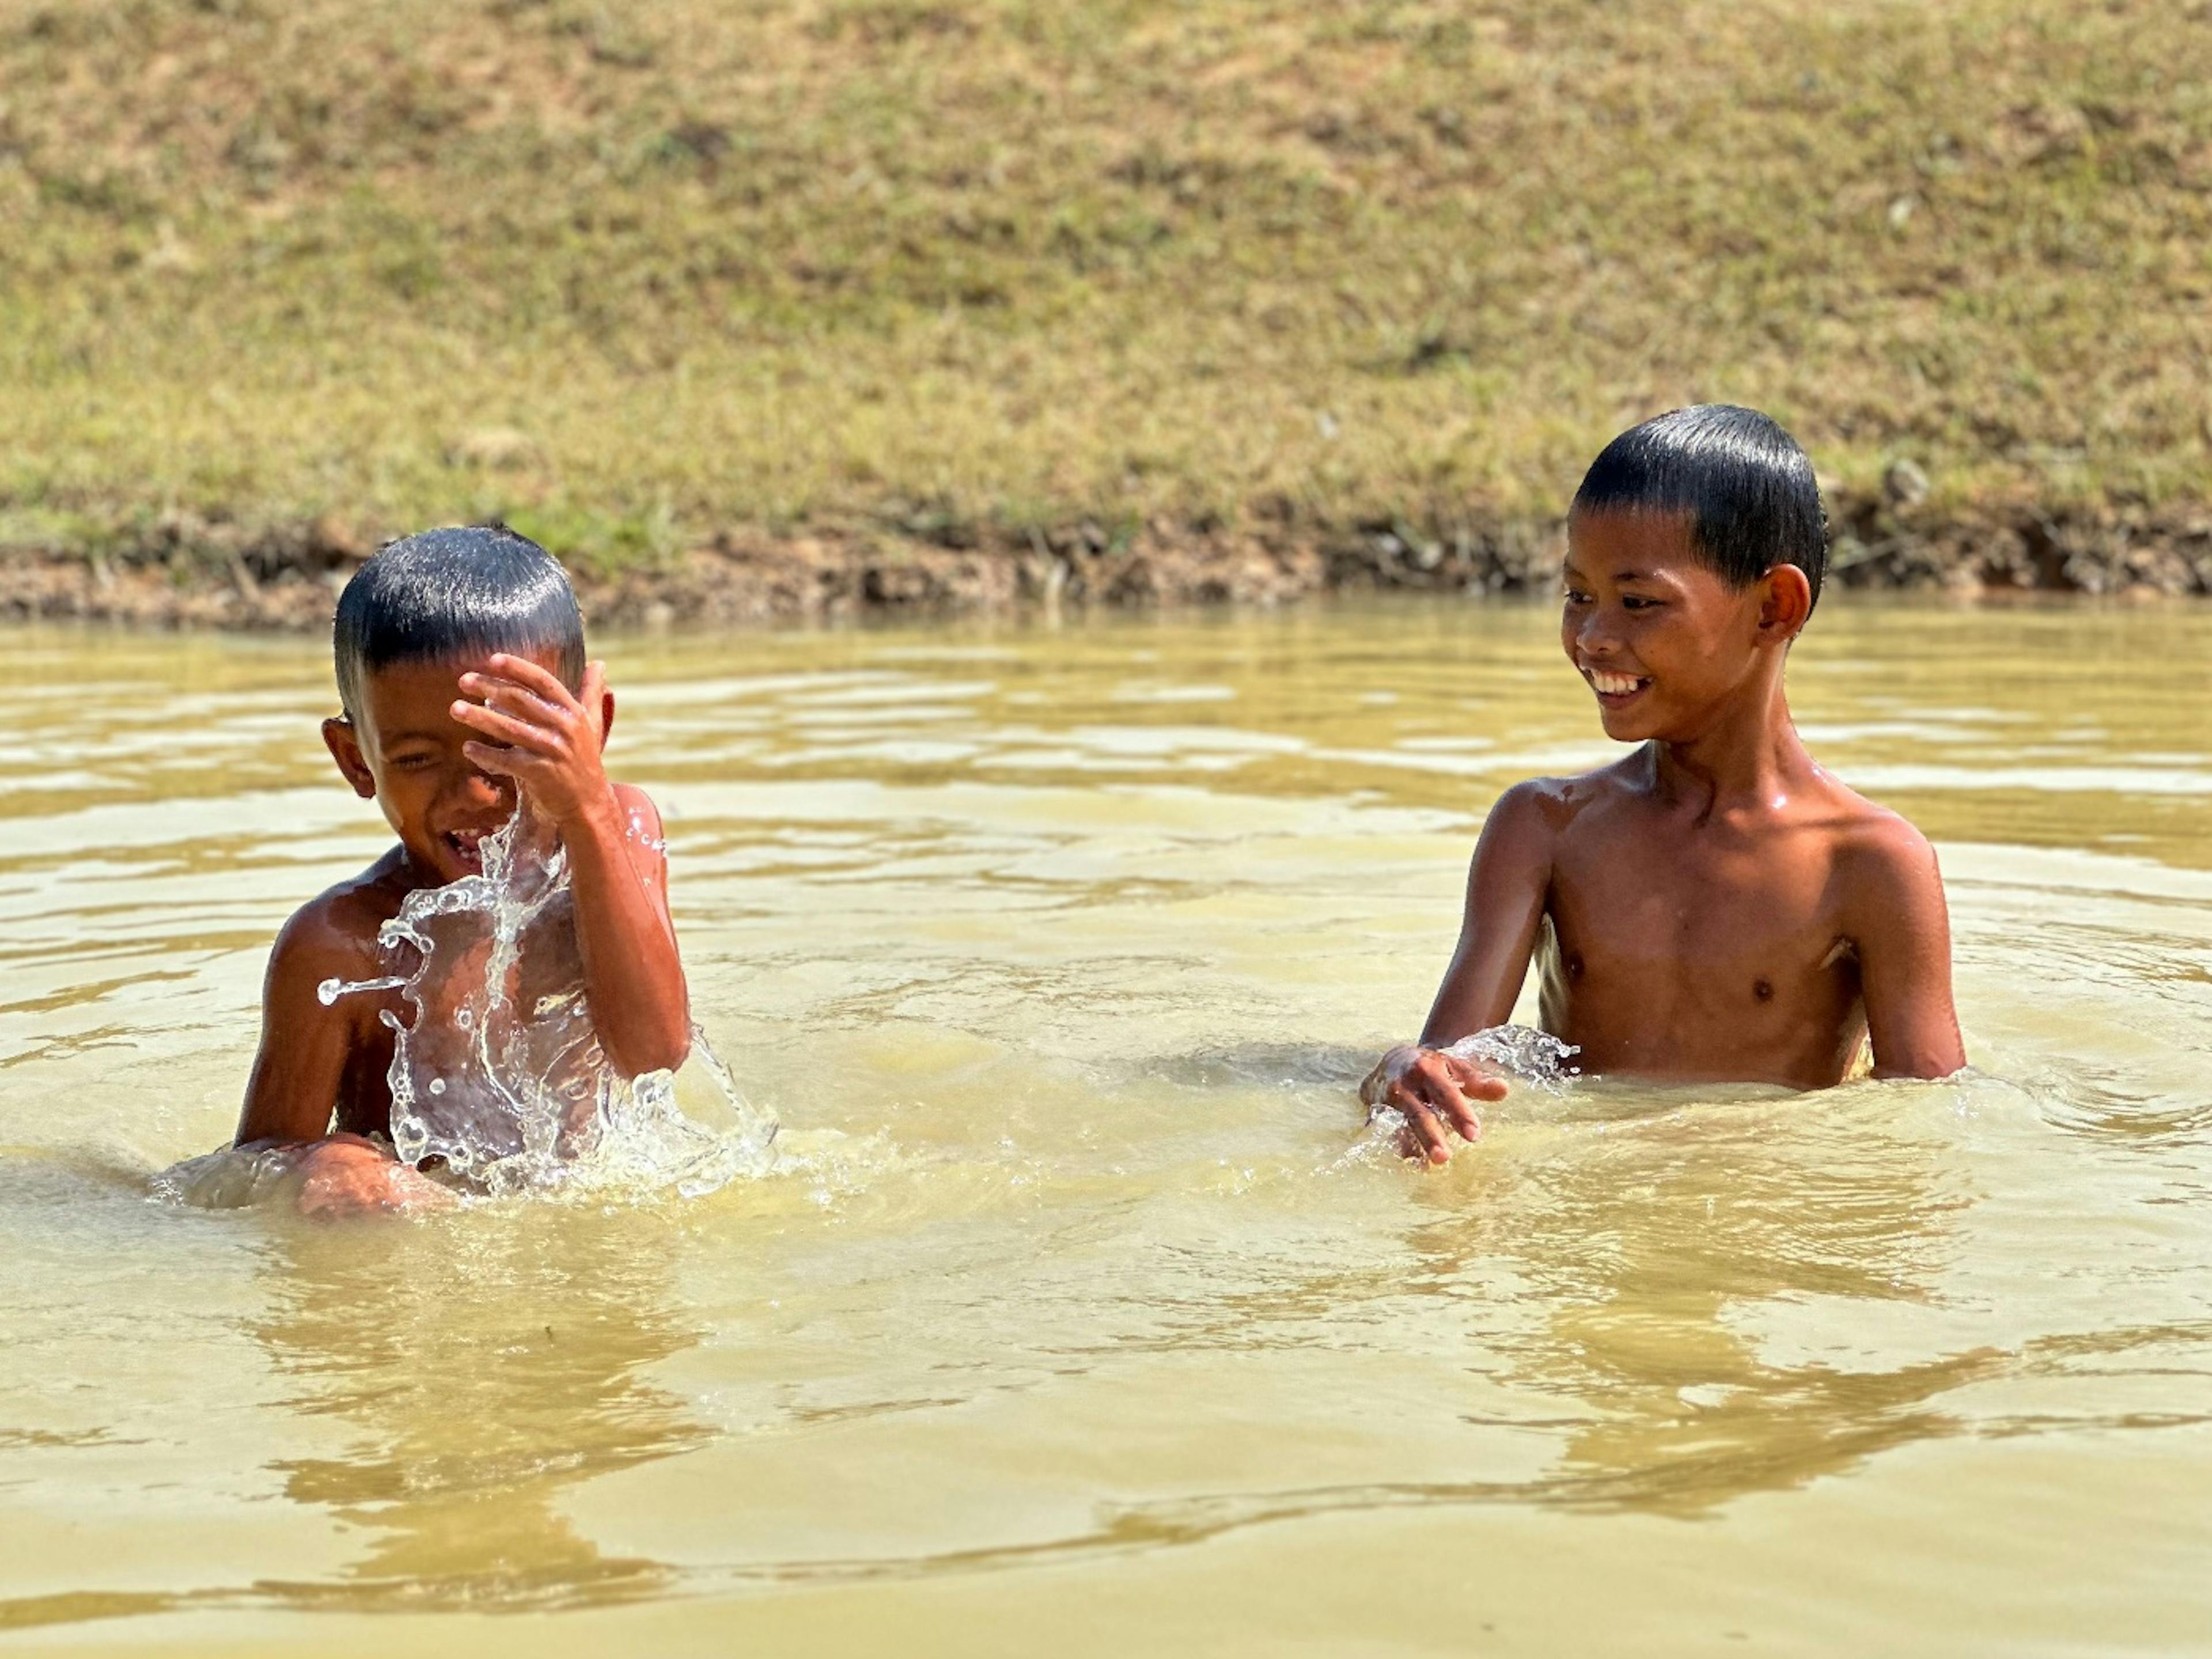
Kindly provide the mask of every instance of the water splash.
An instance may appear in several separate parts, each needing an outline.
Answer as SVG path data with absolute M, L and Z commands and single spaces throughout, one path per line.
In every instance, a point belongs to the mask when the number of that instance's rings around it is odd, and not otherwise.
M 461 1182 L 494 1194 L 563 1188 L 600 1194 L 675 1189 L 691 1196 L 769 1168 L 777 1120 L 745 1103 L 729 1072 L 695 1025 L 691 1050 L 730 1123 L 717 1129 L 694 1121 L 678 1104 L 675 1074 L 665 1071 L 625 1079 L 608 1061 L 588 1017 L 565 852 L 548 830 L 520 807 L 504 827 L 481 842 L 482 873 L 410 894 L 378 936 L 386 952 L 412 951 L 413 970 L 356 981 L 325 981 L 318 991 L 325 1005 L 345 994 L 397 988 L 415 1012 L 410 1021 L 386 1009 L 380 1016 L 396 1033 L 390 1073 L 391 1129 L 397 1155 L 409 1164 L 435 1157 Z
M 408 975 L 391 975 L 386 977 L 358 981 L 347 981 L 337 976 L 322 981 L 318 988 L 318 998 L 325 1006 L 332 1006 L 340 996 L 350 993 L 369 992 L 405 988 L 410 981 Z
M 284 1188 L 284 1183 L 295 1173 L 300 1152 L 296 1145 L 283 1145 L 241 1150 L 228 1146 L 179 1162 L 152 1176 L 149 1195 L 156 1201 L 208 1209 L 242 1208 L 267 1202 Z
M 1553 1094 L 1562 1093 L 1580 1072 L 1567 1063 L 1580 1049 L 1535 1028 L 1508 1024 L 1473 1033 L 1439 1052 L 1453 1057 L 1481 1062 L 1502 1069 L 1522 1085 Z

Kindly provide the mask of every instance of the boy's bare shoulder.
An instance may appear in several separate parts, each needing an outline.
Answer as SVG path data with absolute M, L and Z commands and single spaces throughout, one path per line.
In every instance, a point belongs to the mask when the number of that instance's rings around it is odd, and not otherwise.
M 296 910 L 278 933 L 270 959 L 272 978 L 280 967 L 289 977 L 368 977 L 380 970 L 379 931 L 384 922 L 397 915 L 408 888 L 404 878 L 404 860 L 397 848 L 365 871 L 325 890 Z
M 1923 834 L 1904 816 L 1873 802 L 1830 778 L 1832 797 L 1823 828 L 1832 842 L 1834 873 L 1846 895 L 1863 896 L 1881 903 L 1894 904 L 1941 891 L 1941 878 L 1935 849 Z
M 1634 792 L 1632 757 L 1587 773 L 1561 776 L 1540 776 L 1525 780 L 1504 790 L 1492 808 L 1492 817 L 1516 835 L 1556 837 L 1565 833 L 1584 811 L 1601 803 L 1621 799 Z
M 635 785 L 617 782 L 611 785 L 618 806 L 623 812 L 626 822 L 647 834 L 657 835 L 660 828 L 661 819 L 655 804 L 646 792 Z

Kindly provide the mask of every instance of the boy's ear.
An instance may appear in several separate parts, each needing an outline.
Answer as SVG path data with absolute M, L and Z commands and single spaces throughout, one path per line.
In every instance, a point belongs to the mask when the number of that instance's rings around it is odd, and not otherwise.
M 1761 591 L 1759 629 L 1762 643 L 1787 644 L 1800 632 L 1809 617 L 1813 602 L 1810 583 L 1804 571 L 1794 563 L 1778 563 L 1760 579 Z
M 606 683 L 604 662 L 594 660 L 587 663 L 577 695 L 588 716 L 595 719 L 599 743 L 603 751 L 615 717 L 615 697 Z
M 343 775 L 362 799 L 374 799 L 376 792 L 374 776 L 362 751 L 357 734 L 348 718 L 336 717 L 325 720 L 321 729 L 325 742 Z

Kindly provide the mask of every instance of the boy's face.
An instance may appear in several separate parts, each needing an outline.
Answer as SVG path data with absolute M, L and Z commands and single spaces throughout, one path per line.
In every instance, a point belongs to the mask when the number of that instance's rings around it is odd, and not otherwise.
M 392 665 L 365 674 L 356 718 L 327 720 L 323 733 L 341 770 L 360 796 L 374 797 L 411 860 L 441 885 L 481 871 L 480 842 L 504 824 L 514 808 L 513 781 L 483 771 L 464 755 L 464 744 L 483 735 L 452 718 L 452 705 L 461 697 L 458 683 L 463 673 L 488 672 L 489 653 L 480 656 Z M 559 674 L 555 652 L 516 653 Z
M 1705 732 L 1735 697 L 1772 665 L 1804 621 L 1811 597 L 1802 572 L 1784 565 L 1745 588 L 1737 589 L 1697 558 L 1687 514 L 1655 512 L 1583 512 L 1571 515 L 1564 569 L 1563 647 L 1598 699 L 1604 730 L 1617 741 L 1689 740 Z

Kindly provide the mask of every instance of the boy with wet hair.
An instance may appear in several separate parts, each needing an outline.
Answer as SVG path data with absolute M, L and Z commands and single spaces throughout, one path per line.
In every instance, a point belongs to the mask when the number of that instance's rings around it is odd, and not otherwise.
M 336 674 L 343 712 L 323 724 L 323 737 L 341 774 L 360 797 L 376 799 L 398 842 L 368 869 L 310 901 L 279 933 L 265 977 L 263 1033 L 234 1145 L 242 1149 L 295 1148 L 300 1208 L 315 1214 L 446 1202 L 446 1190 L 395 1158 L 389 1147 L 393 1030 L 383 1017 L 407 1018 L 394 992 L 348 994 L 326 1005 L 318 989 L 325 981 L 362 981 L 389 975 L 378 934 L 410 893 L 482 872 L 481 843 L 506 823 L 521 796 L 564 850 L 572 891 L 574 942 L 592 1028 L 610 1066 L 628 1077 L 679 1066 L 691 1040 L 686 985 L 669 912 L 658 813 L 642 792 L 607 780 L 600 755 L 616 708 L 600 663 L 586 662 L 580 613 L 565 572 L 541 546 L 502 526 L 435 529 L 390 544 L 364 563 L 340 596 L 333 632 Z
M 1852 1073 L 1870 1038 L 1875 1076 L 1942 1078 L 1965 1064 L 1951 991 L 1948 912 L 1934 852 L 1910 823 L 1850 792 L 1814 763 L 1796 735 L 1784 693 L 1786 655 L 1816 604 L 1826 568 L 1825 517 L 1810 460 L 1778 422 L 1748 409 L 1710 404 L 1668 413 L 1616 437 L 1590 468 L 1571 508 L 1563 574 L 1562 648 L 1593 692 L 1607 735 L 1639 746 L 1619 763 L 1579 777 L 1533 779 L 1510 788 L 1491 810 L 1473 857 L 1461 937 L 1418 1043 L 1391 1049 L 1361 1087 L 1366 1105 L 1401 1114 L 1407 1154 L 1444 1164 L 1452 1138 L 1479 1135 L 1478 1103 L 1504 1098 L 1506 1083 L 1485 1064 L 1443 1052 L 1467 1036 L 1507 1021 L 1534 958 L 1544 1030 L 1577 1048 L 1583 1070 L 1681 1081 L 1759 1081 L 1806 1090 L 1833 1085 Z

